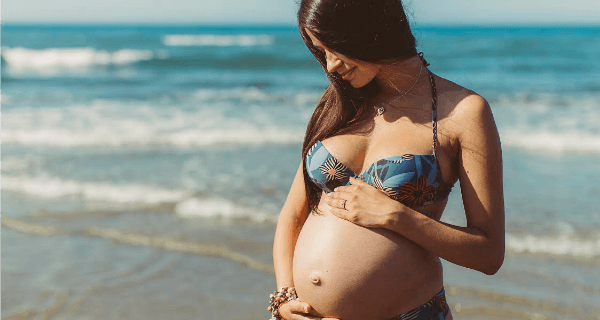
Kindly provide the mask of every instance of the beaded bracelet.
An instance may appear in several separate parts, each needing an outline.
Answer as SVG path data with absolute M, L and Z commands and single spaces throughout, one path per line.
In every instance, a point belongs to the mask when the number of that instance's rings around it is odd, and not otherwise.
M 298 299 L 295 288 L 293 287 L 282 287 L 270 295 L 270 300 L 269 307 L 266 309 L 271 312 L 271 318 L 268 320 L 281 320 L 279 312 L 279 308 L 283 303 L 294 300 Z

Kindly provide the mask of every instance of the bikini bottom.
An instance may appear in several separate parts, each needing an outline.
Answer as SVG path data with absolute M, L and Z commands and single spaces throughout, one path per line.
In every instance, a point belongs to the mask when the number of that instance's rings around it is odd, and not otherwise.
M 448 314 L 450 310 L 446 300 L 445 294 L 445 290 L 443 288 L 438 294 L 429 301 L 421 306 L 397 316 L 388 320 L 443 320 Z

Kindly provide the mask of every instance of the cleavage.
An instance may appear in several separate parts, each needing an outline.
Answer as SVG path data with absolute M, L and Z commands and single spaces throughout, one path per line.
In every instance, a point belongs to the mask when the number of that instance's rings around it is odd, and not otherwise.
M 409 141 L 410 146 L 407 146 L 398 151 L 394 150 L 393 145 L 387 141 L 377 144 L 372 137 L 366 136 L 355 136 L 349 135 L 330 137 L 321 142 L 324 147 L 332 156 L 351 170 L 356 174 L 360 175 L 371 166 L 379 160 L 387 159 L 394 156 L 401 156 L 406 154 L 423 155 L 428 155 L 432 154 L 431 139 L 425 140 L 421 134 L 397 135 L 397 133 L 387 135 L 398 141 L 398 145 L 404 144 Z M 391 138 L 385 138 L 381 140 L 388 140 Z M 406 137 L 406 139 L 402 138 L 394 138 L 397 137 Z M 373 155 L 368 154 L 373 152 Z

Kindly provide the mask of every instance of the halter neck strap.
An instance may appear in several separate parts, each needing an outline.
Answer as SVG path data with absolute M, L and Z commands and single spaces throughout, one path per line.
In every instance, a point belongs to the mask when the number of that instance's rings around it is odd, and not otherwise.
M 429 66 L 431 64 L 427 62 L 424 58 L 424 54 L 423 52 L 419 52 L 418 55 L 419 58 L 425 67 Z
M 437 95 L 435 81 L 431 72 L 429 72 L 429 76 L 431 85 L 432 93 L 432 117 L 433 139 L 433 152 L 434 158 L 438 159 L 436 155 L 437 141 Z

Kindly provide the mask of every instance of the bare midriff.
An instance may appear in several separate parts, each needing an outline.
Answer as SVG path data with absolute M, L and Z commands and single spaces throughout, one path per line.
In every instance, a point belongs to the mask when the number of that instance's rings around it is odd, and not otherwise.
M 443 288 L 442 268 L 440 259 L 414 243 L 394 232 L 383 228 L 366 228 L 337 217 L 324 210 L 320 213 L 311 213 L 305 222 L 296 243 L 293 264 L 293 280 L 300 300 L 308 302 L 313 308 L 315 315 L 339 318 L 343 320 L 382 320 L 392 318 L 426 303 Z M 443 206 L 437 206 L 439 212 L 443 211 Z

